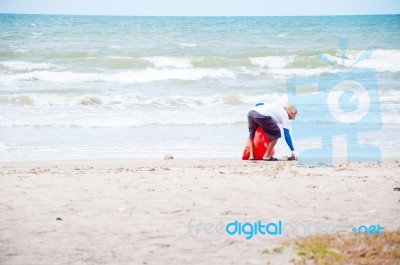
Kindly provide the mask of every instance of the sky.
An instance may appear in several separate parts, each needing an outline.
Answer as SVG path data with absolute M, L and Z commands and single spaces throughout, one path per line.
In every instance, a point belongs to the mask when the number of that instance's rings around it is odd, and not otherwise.
M 120 15 L 124 16 L 128 15 L 141 16 L 284 16 L 325 15 L 351 15 L 374 14 L 400 14 L 400 0 L 274 0 L 276 1 L 268 0 L 0 0 L 0 13 L 37 14 L 56 14 L 79 15 Z

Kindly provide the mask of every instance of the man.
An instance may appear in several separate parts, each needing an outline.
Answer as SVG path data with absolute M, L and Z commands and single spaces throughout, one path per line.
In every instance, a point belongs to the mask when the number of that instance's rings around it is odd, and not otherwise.
M 286 142 L 290 149 L 292 154 L 290 158 L 292 160 L 297 158 L 290 134 L 289 130 L 290 126 L 290 120 L 294 120 L 297 114 L 297 109 L 293 106 L 288 104 L 281 106 L 274 103 L 259 103 L 249 111 L 247 116 L 248 118 L 249 136 L 247 145 L 249 146 L 250 152 L 250 156 L 249 160 L 254 160 L 254 148 L 253 141 L 256 129 L 260 126 L 269 139 L 269 144 L 265 153 L 263 156 L 263 160 L 268 161 L 276 161 L 279 159 L 273 158 L 270 154 L 281 135 L 280 125 L 283 129 Z

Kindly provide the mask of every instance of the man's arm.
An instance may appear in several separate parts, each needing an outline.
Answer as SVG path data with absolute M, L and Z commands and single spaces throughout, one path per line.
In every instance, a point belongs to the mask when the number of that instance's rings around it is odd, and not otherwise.
M 295 150 L 293 146 L 292 140 L 288 129 L 284 128 L 283 131 L 284 129 L 284 134 L 286 142 L 292 152 Z
M 297 160 L 297 156 L 295 152 L 295 150 L 293 146 L 292 140 L 288 129 L 284 128 L 284 133 L 286 142 L 289 147 L 291 151 L 291 157 L 287 159 L 290 160 Z

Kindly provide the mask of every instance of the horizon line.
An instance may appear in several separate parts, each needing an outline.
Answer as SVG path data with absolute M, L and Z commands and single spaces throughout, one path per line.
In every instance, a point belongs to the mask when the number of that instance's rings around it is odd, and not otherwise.
M 400 15 L 400 13 L 390 13 L 368 14 L 337 14 L 331 15 L 333 14 L 313 15 L 128 15 L 120 14 L 122 15 L 108 14 L 74 14 L 52 13 L 16 13 L 0 12 L 0 15 L 40 15 L 71 16 L 101 16 L 124 17 L 324 17 L 347 16 L 385 16 L 394 15 L 392 16 Z

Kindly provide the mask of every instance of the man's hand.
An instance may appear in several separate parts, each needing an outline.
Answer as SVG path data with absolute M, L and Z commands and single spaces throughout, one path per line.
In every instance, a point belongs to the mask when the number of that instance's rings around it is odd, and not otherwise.
M 293 160 L 297 160 L 298 156 L 297 155 L 293 150 L 291 153 L 291 155 L 288 159 L 289 161 Z

